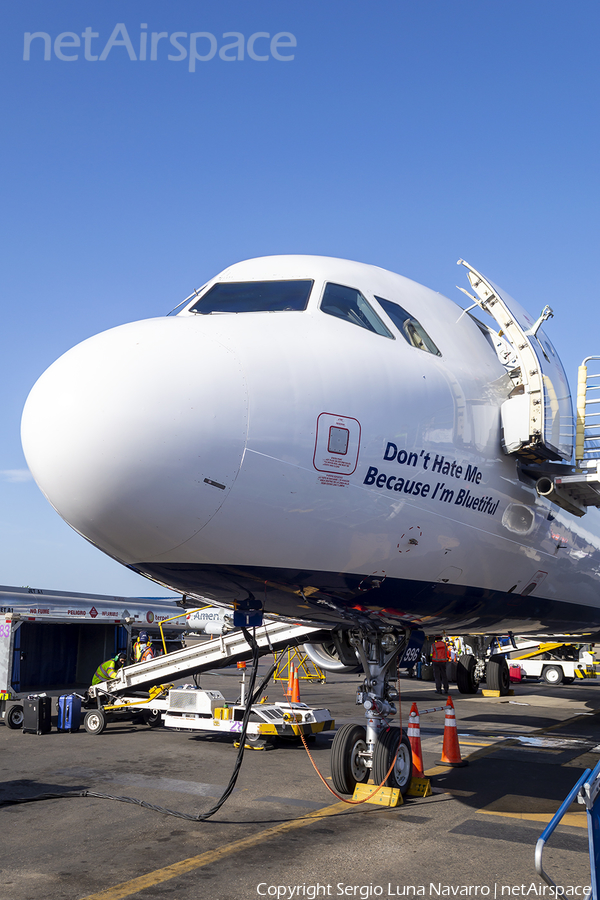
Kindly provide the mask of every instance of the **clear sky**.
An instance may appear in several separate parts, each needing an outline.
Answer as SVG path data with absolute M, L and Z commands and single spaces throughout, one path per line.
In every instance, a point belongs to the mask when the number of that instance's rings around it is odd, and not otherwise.
M 598 333 L 599 186 L 600 4 L 593 0 L 262 0 L 4 0 L 0 8 L 0 282 L 3 332 L 0 389 L 0 584 L 130 595 L 165 593 L 97 552 L 61 521 L 28 476 L 19 438 L 21 410 L 34 380 L 65 350 L 94 333 L 131 320 L 164 314 L 227 264 L 256 255 L 310 253 L 346 257 L 392 269 L 462 302 L 454 286 L 467 281 L 454 262 L 461 256 L 509 292 L 536 317 L 547 302 L 556 314 L 546 326 L 573 383 L 582 357 L 600 352 Z

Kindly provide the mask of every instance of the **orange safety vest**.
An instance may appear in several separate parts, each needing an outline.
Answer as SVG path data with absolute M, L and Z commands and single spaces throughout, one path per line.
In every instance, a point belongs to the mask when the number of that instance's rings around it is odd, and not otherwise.
M 432 647 L 432 660 L 435 662 L 446 662 L 448 659 L 448 653 L 447 646 L 444 641 L 436 641 Z

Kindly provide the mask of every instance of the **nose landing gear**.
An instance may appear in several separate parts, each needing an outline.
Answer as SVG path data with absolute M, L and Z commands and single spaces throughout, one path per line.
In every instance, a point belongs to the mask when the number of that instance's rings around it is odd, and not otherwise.
M 399 699 L 397 690 L 389 681 L 397 661 L 408 647 L 411 632 L 399 633 L 393 631 L 375 632 L 358 629 L 349 634 L 348 639 L 360 660 L 365 676 L 362 687 L 357 693 L 357 703 L 365 708 L 366 726 L 347 724 L 337 730 L 332 746 L 331 769 L 334 787 L 341 793 L 352 793 L 357 783 L 365 783 L 371 775 L 375 784 L 400 789 L 402 795 L 406 794 L 410 786 L 412 771 L 412 751 L 406 734 L 390 722 L 397 711 L 394 701 Z

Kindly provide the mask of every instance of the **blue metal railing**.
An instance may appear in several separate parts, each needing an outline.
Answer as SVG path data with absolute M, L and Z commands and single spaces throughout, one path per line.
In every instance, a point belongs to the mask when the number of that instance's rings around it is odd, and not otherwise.
M 549 885 L 554 889 L 554 896 L 558 897 L 566 895 L 565 889 L 556 884 L 543 868 L 542 856 L 545 845 L 575 799 L 586 806 L 587 816 L 588 840 L 590 867 L 590 890 L 583 900 L 600 900 L 600 761 L 593 770 L 586 769 L 569 793 L 537 842 L 535 852 L 535 866 L 537 874 Z

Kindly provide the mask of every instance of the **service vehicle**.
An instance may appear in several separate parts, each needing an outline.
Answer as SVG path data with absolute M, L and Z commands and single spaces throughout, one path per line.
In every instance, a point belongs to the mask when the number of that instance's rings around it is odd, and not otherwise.
M 580 680 L 593 678 L 597 677 L 591 654 L 585 650 L 580 650 L 578 646 L 561 643 L 542 643 L 537 648 L 523 655 L 513 656 L 509 663 L 511 668 L 518 663 L 521 673 L 521 678 L 541 678 L 547 683 L 553 685 L 573 683 L 576 679 Z

